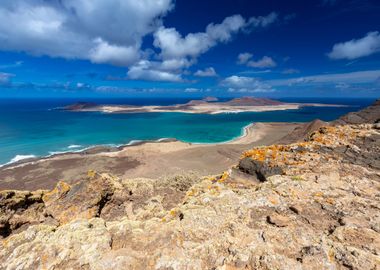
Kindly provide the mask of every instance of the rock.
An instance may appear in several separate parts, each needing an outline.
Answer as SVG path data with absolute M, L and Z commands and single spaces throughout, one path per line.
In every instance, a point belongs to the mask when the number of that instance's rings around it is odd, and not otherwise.
M 252 159 L 248 157 L 246 157 L 239 162 L 239 169 L 244 172 L 254 176 L 259 180 L 263 182 L 267 181 L 267 177 L 275 175 L 282 174 L 283 172 L 281 168 L 277 166 L 270 166 L 263 162 Z
M 272 225 L 274 225 L 278 227 L 284 227 L 288 226 L 288 225 L 290 221 L 288 217 L 275 213 L 274 214 L 267 216 L 267 222 Z
M 377 99 L 372 105 L 357 112 L 352 112 L 347 114 L 332 122 L 333 125 L 340 124 L 355 124 L 374 123 L 378 123 L 380 120 L 380 99 Z

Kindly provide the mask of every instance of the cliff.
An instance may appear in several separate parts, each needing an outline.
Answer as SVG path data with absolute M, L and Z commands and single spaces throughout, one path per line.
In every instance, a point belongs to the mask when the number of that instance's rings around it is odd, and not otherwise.
M 190 174 L 167 179 L 120 179 L 109 174 L 89 171 L 87 177 L 73 185 L 61 182 L 51 191 L 42 190 L 33 192 L 9 191 L 0 192 L 0 233 L 2 237 L 0 248 L 0 269 L 378 269 L 380 262 L 380 129 L 379 124 L 363 124 L 322 126 L 308 134 L 304 141 L 288 144 L 254 148 L 243 153 L 239 163 L 219 175 L 200 178 Z

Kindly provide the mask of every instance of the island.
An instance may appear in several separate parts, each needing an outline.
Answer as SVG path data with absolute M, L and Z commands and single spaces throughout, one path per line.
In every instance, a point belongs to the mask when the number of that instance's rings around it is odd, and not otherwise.
M 192 100 L 184 104 L 180 104 L 163 106 L 159 105 L 140 106 L 130 105 L 107 105 L 84 102 L 80 102 L 64 107 L 63 110 L 74 111 L 88 111 L 110 113 L 134 113 L 157 112 L 174 112 L 187 113 L 210 114 L 230 113 L 251 112 L 259 112 L 285 110 L 294 110 L 299 109 L 302 107 L 310 106 L 319 107 L 341 107 L 346 105 L 313 103 L 288 103 L 266 98 L 246 97 L 237 98 L 227 101 L 218 101 L 217 98 L 208 97 L 201 100 Z

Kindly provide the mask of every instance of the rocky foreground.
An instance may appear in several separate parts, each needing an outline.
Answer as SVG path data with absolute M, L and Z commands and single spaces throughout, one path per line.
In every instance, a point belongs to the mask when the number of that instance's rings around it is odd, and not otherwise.
M 2 238 L 0 248 L 0 269 L 380 269 L 380 124 L 325 125 L 308 135 L 306 141 L 283 145 L 276 145 L 255 148 L 243 153 L 239 164 L 219 175 L 202 178 L 189 174 L 167 179 L 121 179 L 108 174 L 89 171 L 86 178 L 73 185 L 61 182 L 52 191 L 0 191 L 0 234 Z

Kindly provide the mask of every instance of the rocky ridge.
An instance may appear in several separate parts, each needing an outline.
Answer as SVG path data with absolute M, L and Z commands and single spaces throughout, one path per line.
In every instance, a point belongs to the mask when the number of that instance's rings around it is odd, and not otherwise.
M 217 176 L 199 177 L 190 174 L 167 179 L 120 179 L 109 174 L 89 171 L 87 177 L 74 185 L 61 182 L 51 191 L 42 190 L 33 192 L 11 191 L 0 191 L 0 234 L 2 238 L 0 246 L 0 269 L 380 269 L 380 126 L 376 124 L 336 125 L 324 126 L 308 135 L 305 141 L 284 145 L 276 145 L 255 148 L 243 153 L 239 164 Z

